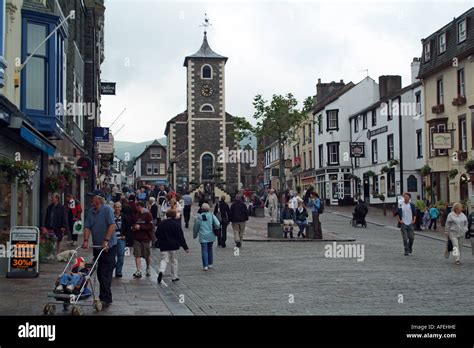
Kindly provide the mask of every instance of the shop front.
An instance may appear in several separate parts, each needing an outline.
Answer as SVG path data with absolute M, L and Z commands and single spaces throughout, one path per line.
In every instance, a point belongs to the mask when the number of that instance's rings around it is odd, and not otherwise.
M 0 127 L 0 244 L 5 244 L 9 239 L 10 229 L 14 226 L 41 226 L 40 206 L 42 171 L 44 160 L 50 155 L 54 155 L 55 148 L 47 139 L 20 116 L 14 105 L 0 95 L 0 112 L 9 115 L 8 119 L 3 118 Z

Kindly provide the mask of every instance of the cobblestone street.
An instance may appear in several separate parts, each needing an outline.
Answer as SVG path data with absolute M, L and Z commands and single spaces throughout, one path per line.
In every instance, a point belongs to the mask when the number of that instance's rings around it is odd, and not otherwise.
M 238 256 L 234 251 L 233 234 L 229 225 L 227 249 L 215 248 L 214 268 L 206 273 L 202 269 L 199 243 L 192 239 L 192 226 L 184 231 L 191 253 L 179 252 L 179 282 L 173 283 L 167 273 L 161 286 L 156 283 L 156 272 L 159 260 L 159 250 L 153 249 L 153 274 L 151 278 L 133 279 L 134 261 L 132 256 L 125 257 L 124 278 L 113 280 L 114 305 L 101 313 L 96 314 L 91 306 L 83 307 L 83 314 L 88 315 L 314 315 L 422 315 L 473 315 L 474 305 L 464 297 L 473 287 L 472 271 L 474 263 L 470 248 L 464 247 L 462 256 L 463 264 L 455 267 L 452 259 L 445 259 L 443 255 L 445 245 L 442 232 L 423 232 L 415 237 L 414 254 L 408 257 L 404 256 L 400 233 L 393 225 L 393 218 L 383 216 L 376 210 L 369 212 L 367 229 L 349 227 L 349 219 L 343 216 L 351 209 L 329 207 L 321 219 L 325 233 L 340 238 L 355 238 L 355 243 L 364 245 L 364 260 L 359 262 L 356 258 L 325 258 L 325 245 L 333 243 L 328 241 L 301 242 L 297 241 L 245 241 Z M 7 315 L 40 315 L 57 276 L 64 267 L 63 263 L 42 264 L 40 277 L 35 279 L 3 279 L 0 283 L 0 294 L 4 300 L 0 302 L 0 313 Z M 268 218 L 252 218 L 248 223 L 249 235 L 265 234 L 264 225 Z M 56 315 L 70 315 L 59 304 Z
M 191 228 L 185 232 L 191 251 L 190 255 L 180 252 L 180 282 L 170 284 L 168 276 L 164 278 L 168 286 L 161 286 L 160 291 L 177 302 L 181 299 L 194 314 L 203 315 L 292 315 L 387 315 L 421 314 L 432 315 L 473 315 L 474 307 L 464 296 L 473 286 L 472 270 L 474 263 L 470 248 L 463 248 L 463 266 L 454 266 L 452 258 L 447 261 L 443 255 L 445 243 L 438 239 L 441 233 L 431 232 L 433 237 L 415 236 L 414 255 L 404 257 L 400 233 L 397 229 L 369 224 L 367 229 L 350 227 L 347 218 L 328 212 L 321 216 L 323 227 L 327 230 L 342 232 L 365 246 L 365 261 L 359 262 L 355 259 L 337 259 L 325 258 L 324 251 L 325 242 L 304 243 L 276 242 L 245 242 L 238 256 L 234 256 L 231 228 L 229 234 L 228 248 L 215 250 L 215 268 L 207 272 L 202 271 L 199 244 L 192 237 Z M 155 252 L 154 257 L 157 265 L 159 253 Z M 377 213 L 373 213 L 373 219 L 378 219 Z M 247 224 L 252 227 L 252 220 Z

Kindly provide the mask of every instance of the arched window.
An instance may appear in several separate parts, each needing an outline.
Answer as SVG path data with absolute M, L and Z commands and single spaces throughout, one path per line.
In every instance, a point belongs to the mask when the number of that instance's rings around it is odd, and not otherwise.
M 210 104 L 203 104 L 200 108 L 200 112 L 213 112 L 215 111 L 213 106 Z
M 418 190 L 417 179 L 414 175 L 410 175 L 407 179 L 407 191 L 410 192 L 417 192 Z
M 202 155 L 201 160 L 201 176 L 202 180 L 210 180 L 212 179 L 210 175 L 212 174 L 213 168 L 213 157 L 211 154 L 207 153 Z
M 206 64 L 201 67 L 201 78 L 204 79 L 212 79 L 213 77 L 213 71 L 211 65 Z

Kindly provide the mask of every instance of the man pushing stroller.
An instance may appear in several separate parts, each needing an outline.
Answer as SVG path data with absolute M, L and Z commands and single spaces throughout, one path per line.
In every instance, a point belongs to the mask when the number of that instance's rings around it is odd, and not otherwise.
M 368 209 L 365 203 L 360 199 L 359 198 L 358 203 L 354 209 L 354 212 L 351 214 L 353 215 L 352 224 L 354 226 L 361 225 L 365 227 L 367 226 L 367 224 L 365 218 L 368 212 Z

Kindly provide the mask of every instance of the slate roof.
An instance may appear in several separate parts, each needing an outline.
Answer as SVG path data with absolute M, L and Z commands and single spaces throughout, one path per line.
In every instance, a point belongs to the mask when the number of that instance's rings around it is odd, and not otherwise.
M 457 57 L 460 60 L 470 55 L 474 55 L 474 7 L 473 7 L 458 17 L 453 19 L 452 21 L 424 39 L 422 39 L 422 58 L 418 78 L 424 78 L 445 68 L 452 65 L 453 58 Z M 461 43 L 458 43 L 457 34 L 457 25 L 462 19 L 466 19 L 466 29 L 467 33 L 466 40 Z M 440 54 L 438 44 L 438 36 L 444 32 L 446 32 L 446 51 Z M 430 59 L 425 62 L 424 59 L 424 44 L 430 41 Z
M 207 36 L 205 32 L 202 44 L 199 50 L 195 53 L 189 56 L 186 56 L 183 65 L 187 66 L 188 59 L 193 58 L 197 58 L 216 59 L 224 59 L 226 62 L 228 58 L 224 56 L 218 54 L 211 49 L 208 43 Z

